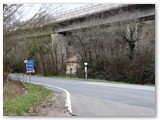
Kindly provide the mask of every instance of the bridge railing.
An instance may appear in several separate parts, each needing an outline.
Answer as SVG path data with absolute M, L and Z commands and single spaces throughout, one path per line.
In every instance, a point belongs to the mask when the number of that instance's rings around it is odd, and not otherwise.
M 63 12 L 59 13 L 56 13 L 55 17 L 54 15 L 55 19 L 56 19 L 67 16 L 68 15 L 70 15 L 84 11 L 90 10 L 90 9 L 98 7 L 104 4 L 88 4 L 90 5 L 86 5 L 75 9 L 68 10 L 70 11 L 66 11 L 62 13 Z
M 62 12 L 56 13 L 53 15 L 53 19 L 49 22 L 51 23 L 58 22 L 66 20 L 80 16 L 81 16 L 94 13 L 94 12 L 98 12 L 108 9 L 112 8 L 117 7 L 120 5 L 123 5 L 121 4 L 88 4 L 90 5 L 86 5 L 75 9 L 70 9 L 72 10 Z M 43 24 L 45 25 L 49 23 L 47 22 L 45 23 Z

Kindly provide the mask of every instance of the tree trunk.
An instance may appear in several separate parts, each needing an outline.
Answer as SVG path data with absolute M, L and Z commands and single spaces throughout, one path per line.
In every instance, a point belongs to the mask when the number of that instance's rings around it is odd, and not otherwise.
M 46 69 L 44 61 L 43 64 L 43 75 L 46 76 Z

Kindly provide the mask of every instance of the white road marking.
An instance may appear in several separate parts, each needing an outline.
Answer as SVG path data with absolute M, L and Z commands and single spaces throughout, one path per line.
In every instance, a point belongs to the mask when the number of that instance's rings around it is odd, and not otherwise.
M 66 106 L 68 111 L 72 114 L 71 100 L 70 93 L 66 90 L 62 88 L 59 87 L 46 84 L 42 84 L 34 82 L 32 82 L 32 83 L 46 86 L 51 87 L 62 90 L 63 91 L 66 93 L 66 101 L 65 106 Z
M 93 82 L 88 82 L 84 81 L 86 82 L 79 82 L 77 83 L 92 85 L 96 85 L 110 87 L 124 88 L 133 89 L 142 90 L 155 91 L 155 86 L 151 86 L 139 85 L 125 84 L 120 84 L 116 83 L 118 84 L 111 83 L 107 83 Z

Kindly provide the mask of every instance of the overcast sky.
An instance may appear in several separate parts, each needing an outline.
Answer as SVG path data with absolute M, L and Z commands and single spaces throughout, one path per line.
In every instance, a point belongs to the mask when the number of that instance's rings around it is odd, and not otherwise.
M 90 4 L 63 4 L 66 10 L 69 10 L 77 8 L 88 5 Z

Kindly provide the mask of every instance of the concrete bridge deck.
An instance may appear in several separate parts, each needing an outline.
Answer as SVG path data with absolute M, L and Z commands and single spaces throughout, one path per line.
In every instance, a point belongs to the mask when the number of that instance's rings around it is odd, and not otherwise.
M 35 37 L 33 38 L 44 35 L 43 36 L 55 33 L 61 33 L 70 31 L 78 29 L 86 28 L 95 26 L 106 25 L 110 25 L 110 24 L 122 21 L 124 21 L 132 19 L 141 19 L 148 20 L 155 19 L 155 5 L 153 4 L 99 4 L 92 7 L 83 9 L 72 13 L 63 14 L 59 16 L 57 16 L 56 20 L 53 22 L 48 23 L 43 25 L 39 27 L 29 29 L 25 29 L 20 31 L 22 34 L 16 33 L 16 31 L 13 31 L 12 38 L 15 39 L 19 39 L 26 37 L 30 37 L 28 38 Z M 120 15 L 119 12 L 121 10 L 126 12 L 123 14 L 121 13 Z

